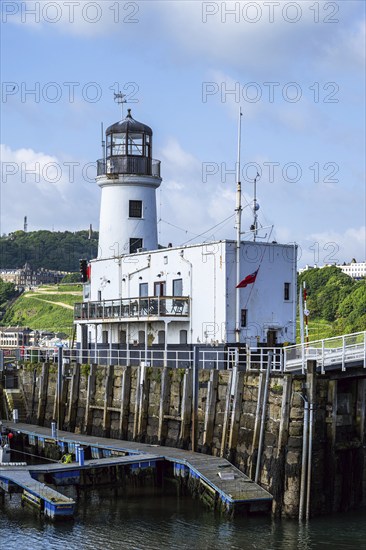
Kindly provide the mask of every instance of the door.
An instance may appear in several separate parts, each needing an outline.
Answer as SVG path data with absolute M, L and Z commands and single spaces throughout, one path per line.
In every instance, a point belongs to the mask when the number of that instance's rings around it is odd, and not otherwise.
M 268 347 L 276 347 L 277 343 L 277 331 L 272 329 L 269 329 L 267 333 L 267 343 Z

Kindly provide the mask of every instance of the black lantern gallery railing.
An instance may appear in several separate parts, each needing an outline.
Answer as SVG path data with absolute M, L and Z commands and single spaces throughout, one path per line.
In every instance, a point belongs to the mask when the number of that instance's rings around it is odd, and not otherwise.
M 157 177 L 160 177 L 160 161 L 146 157 L 134 156 L 122 156 L 120 157 L 111 157 L 107 159 L 101 159 L 97 160 L 97 176 L 106 175 L 132 174 L 139 175 L 145 175 Z

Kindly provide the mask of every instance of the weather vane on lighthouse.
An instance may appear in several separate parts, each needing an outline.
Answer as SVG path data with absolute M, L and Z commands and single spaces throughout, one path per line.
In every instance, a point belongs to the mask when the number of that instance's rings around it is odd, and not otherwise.
M 121 106 L 121 119 L 122 121 L 124 117 L 123 108 L 123 104 L 126 103 L 127 103 L 126 95 L 119 91 L 118 93 L 114 93 L 114 101 Z

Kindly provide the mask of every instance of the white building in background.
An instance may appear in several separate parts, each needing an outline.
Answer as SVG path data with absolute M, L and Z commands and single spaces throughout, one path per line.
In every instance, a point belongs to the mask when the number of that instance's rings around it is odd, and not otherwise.
M 348 264 L 345 264 L 337 266 L 338 267 L 346 274 L 355 279 L 360 279 L 364 277 L 366 277 L 366 262 L 357 262 L 354 260 Z
M 127 118 L 107 128 L 105 158 L 98 161 L 97 183 L 102 189 L 98 257 L 84 269 L 84 302 L 75 306 L 78 345 L 83 348 L 130 349 L 138 347 L 145 349 L 190 349 L 193 345 L 228 347 L 239 341 L 244 346 L 270 346 L 296 341 L 296 289 L 297 277 L 295 245 L 242 241 L 240 247 L 241 280 L 253 273 L 253 281 L 240 290 L 240 306 L 236 309 L 236 241 L 226 240 L 194 245 L 162 248 L 157 242 L 156 190 L 161 183 L 160 162 L 152 158 L 152 129 L 134 120 L 129 109 Z M 238 322 L 236 310 L 241 317 Z
M 339 268 L 342 272 L 355 279 L 360 279 L 366 276 L 366 262 L 356 262 L 356 260 L 353 260 L 348 264 L 345 263 L 341 265 L 339 264 L 328 264 L 321 266 L 315 265 L 313 266 L 307 265 L 303 268 L 299 269 L 299 273 L 309 270 L 318 268 L 319 269 L 327 267 L 335 267 Z

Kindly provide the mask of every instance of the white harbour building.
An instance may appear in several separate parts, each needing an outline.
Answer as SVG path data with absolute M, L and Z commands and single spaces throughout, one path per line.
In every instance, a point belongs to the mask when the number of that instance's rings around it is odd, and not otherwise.
M 223 240 L 194 245 L 161 247 L 157 241 L 156 189 L 161 185 L 160 162 L 152 158 L 152 129 L 133 119 L 129 109 L 127 117 L 106 129 L 105 157 L 98 161 L 97 182 L 101 189 L 101 201 L 98 257 L 82 267 L 85 282 L 83 303 L 75 305 L 75 319 L 79 347 L 90 350 L 110 350 L 110 357 L 128 358 L 134 349 L 160 352 L 163 362 L 169 352 L 214 346 L 223 349 L 230 347 L 263 347 L 294 343 L 296 338 L 296 287 L 297 277 L 295 245 L 249 241 L 240 241 L 240 279 L 237 272 L 238 258 L 237 240 Z M 238 282 L 243 281 L 243 288 L 237 289 Z

